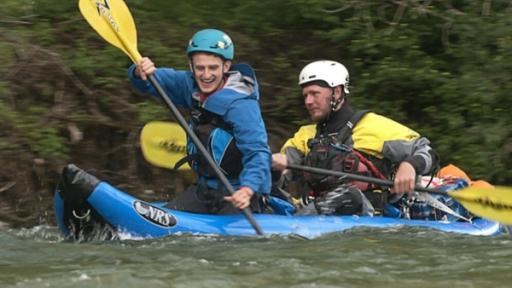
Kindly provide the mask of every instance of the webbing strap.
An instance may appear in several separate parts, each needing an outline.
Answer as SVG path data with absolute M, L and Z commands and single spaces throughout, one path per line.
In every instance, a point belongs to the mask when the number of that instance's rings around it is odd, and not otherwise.
M 347 139 L 351 134 L 352 130 L 360 120 L 363 116 L 369 112 L 369 110 L 357 110 L 359 111 L 354 112 L 349 121 L 347 121 L 345 125 L 340 131 L 338 134 L 339 135 L 338 139 L 340 139 L 341 143 L 345 143 Z

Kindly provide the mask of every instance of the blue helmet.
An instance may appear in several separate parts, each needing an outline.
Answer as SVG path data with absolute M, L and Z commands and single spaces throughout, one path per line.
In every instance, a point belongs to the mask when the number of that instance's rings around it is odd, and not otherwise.
M 192 53 L 197 52 L 205 52 L 212 53 L 221 57 L 227 60 L 233 60 L 234 56 L 234 45 L 230 37 L 225 33 L 219 30 L 215 29 L 206 29 L 196 32 L 189 42 L 187 49 L 187 54 L 190 58 Z

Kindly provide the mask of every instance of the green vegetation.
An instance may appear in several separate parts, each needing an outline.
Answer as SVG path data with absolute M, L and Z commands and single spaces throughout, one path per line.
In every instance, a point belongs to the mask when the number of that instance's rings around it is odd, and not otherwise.
M 127 0 L 137 25 L 140 51 L 154 60 L 158 65 L 186 69 L 185 45 L 193 32 L 206 27 L 216 27 L 227 31 L 235 41 L 237 61 L 250 63 L 256 69 L 261 86 L 263 114 L 277 147 L 298 124 L 306 122 L 307 118 L 297 86 L 297 74 L 306 63 L 319 59 L 333 59 L 344 63 L 350 71 L 352 83 L 350 101 L 356 108 L 369 109 L 407 124 L 429 138 L 441 156 L 443 164 L 453 163 L 468 171 L 473 178 L 482 178 L 498 184 L 512 184 L 512 115 L 507 111 L 512 105 L 512 10 L 509 1 L 465 1 L 461 0 L 417 1 L 250 0 L 242 1 L 225 0 L 153 1 Z M 171 117 L 159 103 L 134 91 L 127 80 L 126 70 L 131 63 L 126 56 L 100 39 L 79 14 L 76 1 L 26 0 L 4 0 L 0 12 L 0 112 L 0 152 L 24 151 L 27 161 L 37 157 L 52 161 L 59 159 L 77 160 L 88 158 L 103 167 L 110 161 L 127 162 L 104 152 L 129 142 L 134 132 L 147 121 Z M 68 127 L 71 123 L 84 133 L 84 140 L 89 146 L 76 144 Z

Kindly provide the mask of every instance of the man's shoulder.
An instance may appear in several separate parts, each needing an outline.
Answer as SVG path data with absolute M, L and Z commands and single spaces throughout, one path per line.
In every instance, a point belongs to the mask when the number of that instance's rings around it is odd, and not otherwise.
M 301 126 L 300 126 L 298 130 L 295 133 L 292 139 L 296 141 L 304 142 L 305 143 L 310 139 L 315 137 L 316 133 L 316 129 L 317 125 L 315 124 L 309 124 Z
M 238 64 L 233 64 L 230 70 L 231 71 L 240 72 L 243 76 L 248 77 L 252 79 L 256 79 L 255 71 L 254 70 L 249 64 L 245 63 L 236 63 Z
M 300 126 L 296 133 L 305 134 L 313 134 L 313 137 L 316 132 L 316 124 L 305 124 L 307 125 Z
M 378 127 L 383 125 L 385 126 L 392 125 L 405 126 L 398 122 L 387 117 L 376 113 L 374 112 L 367 112 L 359 121 L 357 126 L 361 126 L 368 127 L 369 124 L 372 127 Z
M 380 137 L 385 138 L 391 137 L 389 138 L 397 137 L 397 135 L 408 135 L 407 138 L 412 137 L 418 137 L 419 135 L 417 132 L 406 126 L 400 123 L 385 116 L 373 112 L 369 112 L 363 116 L 353 129 L 354 134 L 374 134 Z

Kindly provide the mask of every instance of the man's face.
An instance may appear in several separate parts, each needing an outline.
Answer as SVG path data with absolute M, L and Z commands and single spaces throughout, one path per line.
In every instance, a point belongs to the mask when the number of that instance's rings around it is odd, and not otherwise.
M 333 89 L 324 87 L 317 85 L 312 84 L 303 88 L 302 91 L 304 98 L 304 102 L 307 109 L 311 118 L 315 122 L 320 122 L 325 119 L 329 114 L 331 108 L 330 106 L 331 96 L 333 92 Z
M 223 77 L 226 72 L 228 72 L 232 61 L 227 61 L 223 62 L 221 58 L 212 54 L 199 52 L 193 54 L 191 60 L 190 64 L 196 81 L 198 85 L 201 92 L 207 94 L 214 92 L 223 82 Z

